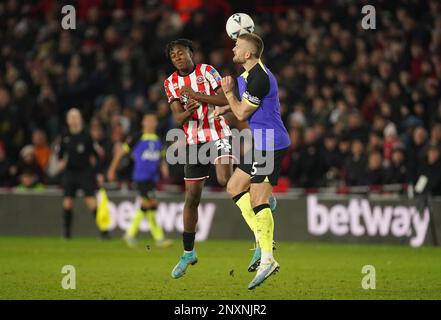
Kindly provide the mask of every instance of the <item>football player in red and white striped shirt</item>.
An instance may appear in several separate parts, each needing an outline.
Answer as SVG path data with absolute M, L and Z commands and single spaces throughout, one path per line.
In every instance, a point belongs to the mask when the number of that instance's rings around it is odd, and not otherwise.
M 168 44 L 165 53 L 177 70 L 164 81 L 164 88 L 177 125 L 182 125 L 186 136 L 187 152 L 187 158 L 191 145 L 196 145 L 197 151 L 203 145 L 212 143 L 216 154 L 210 154 L 210 162 L 215 164 L 218 182 L 222 185 L 226 184 L 231 175 L 233 170 L 231 138 L 232 134 L 222 115 L 215 118 L 214 111 L 216 106 L 225 104 L 226 99 L 221 87 L 221 77 L 214 67 L 206 64 L 194 64 L 193 59 L 193 45 L 191 41 L 186 39 L 178 39 Z M 207 178 L 211 163 L 203 164 L 198 160 L 196 164 L 190 164 L 188 160 L 185 169 L 185 184 L 186 192 L 183 216 L 184 224 L 183 240 L 184 246 L 184 254 L 172 272 L 172 278 L 179 278 L 184 274 L 189 264 L 194 264 L 198 261 L 194 246 L 195 233 L 198 216 L 198 208 L 204 183 Z M 220 162 L 221 158 L 230 160 Z M 188 96 L 193 94 L 193 100 Z

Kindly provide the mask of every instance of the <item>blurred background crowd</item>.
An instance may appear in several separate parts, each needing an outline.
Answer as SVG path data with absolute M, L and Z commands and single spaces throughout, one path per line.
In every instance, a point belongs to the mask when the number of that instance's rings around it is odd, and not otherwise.
M 414 184 L 422 173 L 430 178 L 431 192 L 441 195 L 441 81 L 441 2 L 437 0 L 368 1 L 356 0 L 272 1 L 260 0 L 232 2 L 225 0 L 88 0 L 66 1 L 44 0 L 6 0 L 0 2 L 0 187 L 37 188 L 59 184 L 60 174 L 57 169 L 56 153 L 61 134 L 66 130 L 65 113 L 72 106 L 80 109 L 93 139 L 104 151 L 98 167 L 103 173 L 127 135 L 139 130 L 143 112 L 155 111 L 159 120 L 158 134 L 164 140 L 168 130 L 175 127 L 163 88 L 164 79 L 174 70 L 163 52 L 168 41 L 183 37 L 193 40 L 197 48 L 194 57 L 195 63 L 210 63 L 223 75 L 236 75 L 239 71 L 231 62 L 233 44 L 224 31 L 226 19 L 234 12 L 250 13 L 257 26 L 256 31 L 264 39 L 265 48 L 263 60 L 278 78 L 282 116 L 293 143 L 283 163 L 281 183 L 289 187 L 312 188 L 332 186 L 356 186 L 398 184 Z M 76 9 L 76 30 L 62 30 L 61 25 L 61 6 L 71 3 Z M 376 7 L 376 30 L 364 30 L 361 26 L 361 9 L 366 3 Z M 183 185 L 183 168 L 172 165 L 170 176 L 162 179 L 162 183 L 169 185 Z M 130 177 L 130 159 L 126 159 L 119 171 L 119 181 L 128 181 Z M 229 116 L 227 120 L 231 127 L 242 128 L 246 125 Z M 217 186 L 213 178 L 208 184 Z

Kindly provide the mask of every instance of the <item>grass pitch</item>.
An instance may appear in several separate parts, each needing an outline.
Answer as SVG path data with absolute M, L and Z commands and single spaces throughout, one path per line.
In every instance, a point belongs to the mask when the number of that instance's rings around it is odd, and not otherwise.
M 0 299 L 441 299 L 441 248 L 427 247 L 416 249 L 404 246 L 362 245 L 278 242 L 275 256 L 281 266 L 280 272 L 266 281 L 263 285 L 250 292 L 246 287 L 255 274 L 246 272 L 251 253 L 252 241 L 209 241 L 196 244 L 199 261 L 195 266 L 190 266 L 183 278 L 175 280 L 169 275 L 182 252 L 181 241 L 176 240 L 173 247 L 166 249 L 158 249 L 148 240 L 140 240 L 138 248 L 130 249 L 119 239 L 105 242 L 90 238 L 75 238 L 70 241 L 54 238 L 24 237 L 1 237 L 0 242 Z M 60 286 L 64 276 L 61 272 L 64 265 L 74 265 L 76 272 L 76 290 L 65 290 Z M 364 265 L 374 265 L 376 273 L 376 290 L 364 290 L 361 285 L 364 275 L 361 271 Z

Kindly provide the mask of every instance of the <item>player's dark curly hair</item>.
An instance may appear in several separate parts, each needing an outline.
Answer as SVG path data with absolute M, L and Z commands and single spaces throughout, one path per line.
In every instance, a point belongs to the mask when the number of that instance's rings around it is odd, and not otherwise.
M 194 45 L 192 41 L 187 39 L 182 38 L 170 42 L 166 45 L 165 54 L 168 59 L 170 59 L 170 54 L 172 50 L 175 46 L 179 45 L 183 46 L 187 48 L 193 53 L 194 51 Z

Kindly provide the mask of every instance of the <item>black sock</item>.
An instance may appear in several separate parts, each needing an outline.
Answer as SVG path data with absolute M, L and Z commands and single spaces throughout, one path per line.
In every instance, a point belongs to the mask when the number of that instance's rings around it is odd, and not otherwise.
M 110 235 L 109 231 L 105 230 L 106 231 L 100 231 L 100 235 L 102 239 L 108 240 L 110 239 Z
M 65 238 L 70 238 L 71 234 L 72 216 L 72 209 L 63 209 L 63 217 L 62 215 L 63 223 L 63 234 Z
M 196 232 L 189 233 L 187 232 L 183 232 L 183 238 L 184 250 L 187 251 L 192 251 L 194 247 L 195 233 Z
M 254 213 L 257 214 L 262 210 L 266 208 L 270 208 L 269 205 L 270 204 L 262 204 L 253 208 Z
M 97 214 L 97 208 L 93 209 L 92 212 L 93 218 L 97 219 L 96 218 Z
M 145 215 L 147 213 L 147 211 L 152 210 L 157 210 L 157 206 L 155 205 L 156 206 L 146 207 L 141 206 L 140 209 Z
M 248 190 L 246 191 L 244 191 L 240 193 L 235 196 L 232 197 L 232 199 L 236 204 L 238 200 L 240 200 L 241 197 L 245 194 L 249 192 Z
M 140 209 L 144 215 L 145 215 L 150 208 L 146 208 L 141 206 Z

